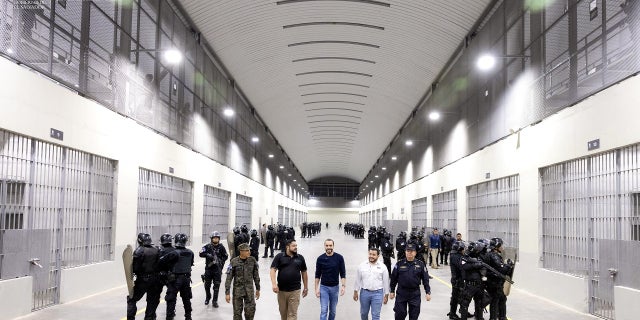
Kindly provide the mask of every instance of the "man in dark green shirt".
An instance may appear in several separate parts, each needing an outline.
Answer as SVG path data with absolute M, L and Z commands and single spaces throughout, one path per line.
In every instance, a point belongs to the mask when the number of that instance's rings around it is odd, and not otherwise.
M 227 303 L 230 303 L 231 298 L 230 294 L 231 284 L 233 279 L 233 298 L 234 320 L 242 320 L 242 312 L 244 308 L 245 320 L 253 320 L 256 308 L 256 304 L 255 300 L 259 299 L 260 295 L 260 281 L 258 264 L 254 258 L 250 256 L 249 245 L 245 243 L 238 246 L 239 256 L 231 260 L 228 268 L 225 286 L 225 298 Z M 252 280 L 255 284 L 255 299 L 254 298 L 254 290 Z

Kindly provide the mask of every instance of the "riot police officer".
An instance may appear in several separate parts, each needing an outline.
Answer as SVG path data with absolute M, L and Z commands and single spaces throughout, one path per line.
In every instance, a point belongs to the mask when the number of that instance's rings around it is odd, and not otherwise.
M 381 249 L 382 254 L 383 258 L 383 262 L 387 268 L 389 275 L 391 274 L 391 257 L 395 257 L 394 252 L 394 247 L 390 240 L 390 234 L 387 232 L 385 232 L 382 238 Z
M 189 249 L 185 247 L 189 237 L 183 233 L 177 233 L 174 238 L 175 250 L 167 255 L 163 256 L 161 260 L 163 264 L 171 265 L 172 275 L 167 285 L 168 287 L 165 299 L 167 303 L 167 320 L 173 320 L 175 316 L 175 309 L 177 298 L 177 294 L 180 293 L 185 312 L 185 320 L 191 320 L 191 314 L 192 310 L 191 303 L 192 293 L 190 284 L 191 282 L 191 268 L 194 263 L 194 253 Z
M 475 319 L 482 320 L 482 311 L 484 307 L 483 298 L 484 285 L 482 272 L 484 267 L 479 257 L 480 253 L 484 250 L 484 244 L 477 242 L 469 242 L 467 249 L 467 255 L 462 256 L 461 262 L 465 284 L 460 305 L 461 319 L 468 319 L 468 308 L 472 299 L 473 299 L 475 308 Z
M 267 252 L 269 248 L 270 250 L 270 257 L 273 257 L 274 246 L 275 238 L 276 234 L 272 225 L 269 225 L 267 229 L 268 229 L 266 235 L 265 249 L 263 258 L 267 258 Z
M 218 303 L 217 303 L 221 281 L 222 270 L 225 263 L 228 258 L 228 255 L 226 250 L 222 244 L 220 244 L 220 233 L 217 231 L 213 231 L 210 235 L 211 242 L 202 247 L 201 251 L 199 252 L 199 256 L 206 259 L 205 262 L 205 272 L 202 276 L 206 296 L 204 304 L 208 305 L 211 298 L 211 285 L 213 282 L 213 300 L 212 305 L 215 309 L 219 307 Z
M 462 292 L 464 285 L 462 265 L 461 263 L 462 259 L 462 253 L 467 245 L 462 241 L 457 241 L 452 244 L 452 250 L 450 254 L 451 283 L 452 287 L 452 291 L 450 301 L 450 312 L 446 315 L 452 320 L 456 320 L 460 319 L 457 315 L 457 310 L 460 303 Z
M 250 248 L 250 254 L 257 262 L 258 260 L 258 253 L 260 242 L 260 240 L 258 236 L 257 230 L 253 229 L 252 228 L 250 235 L 250 240 L 249 244 Z
M 405 252 L 406 258 L 397 262 L 391 274 L 390 281 L 390 298 L 394 299 L 396 295 L 395 293 L 396 285 L 398 286 L 397 299 L 394 306 L 395 320 L 404 320 L 407 315 L 407 304 L 408 308 L 409 320 L 417 320 L 420 313 L 420 307 L 421 303 L 420 296 L 420 284 L 423 284 L 426 294 L 426 301 L 431 301 L 431 292 L 429 284 L 429 275 L 424 263 L 416 259 L 416 249 L 414 244 L 407 244 Z
M 156 318 L 155 312 L 160 300 L 162 286 L 159 280 L 157 267 L 159 254 L 159 250 L 152 245 L 152 239 L 150 235 L 145 233 L 139 233 L 137 237 L 138 246 L 133 253 L 133 257 L 132 266 L 133 272 L 136 276 L 134 287 L 133 296 L 127 296 L 127 320 L 134 320 L 137 309 L 136 303 L 146 294 L 147 307 L 145 313 L 145 320 L 151 320 Z
M 506 304 L 507 298 L 503 290 L 505 280 L 502 278 L 492 273 L 488 273 L 487 290 L 492 299 L 490 305 L 490 320 L 506 320 Z M 513 263 L 510 259 L 505 263 L 500 253 L 503 251 L 503 240 L 500 238 L 492 238 L 490 241 L 490 247 L 491 251 L 487 253 L 487 264 L 492 267 L 497 271 L 505 275 L 510 275 L 513 267 Z
M 165 259 L 162 258 L 175 250 L 172 244 L 173 242 L 173 236 L 168 233 L 164 233 L 160 238 L 161 247 L 159 249 L 159 259 L 158 263 L 159 277 L 161 284 L 160 291 L 162 290 L 162 286 L 167 286 L 167 291 L 165 294 L 165 300 L 168 295 L 171 288 L 168 284 L 169 278 L 173 277 L 172 270 L 172 265 L 167 264 Z
M 406 258 L 404 253 L 406 248 L 406 241 L 407 243 L 406 237 L 407 235 L 405 231 L 401 231 L 397 237 L 395 246 L 397 251 L 397 259 L 398 261 Z

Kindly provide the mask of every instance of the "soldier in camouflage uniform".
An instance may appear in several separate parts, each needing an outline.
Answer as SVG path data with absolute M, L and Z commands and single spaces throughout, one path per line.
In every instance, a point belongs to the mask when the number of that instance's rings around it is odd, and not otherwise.
M 256 308 L 255 299 L 260 299 L 260 283 L 258 263 L 250 254 L 250 249 L 248 244 L 244 243 L 238 246 L 239 256 L 232 259 L 228 268 L 225 286 L 225 298 L 227 303 L 230 303 L 231 298 L 230 293 L 232 279 L 233 281 L 233 298 L 234 320 L 242 320 L 242 312 L 244 308 L 245 320 L 253 320 Z M 255 282 L 255 298 L 254 300 L 254 288 L 251 281 Z

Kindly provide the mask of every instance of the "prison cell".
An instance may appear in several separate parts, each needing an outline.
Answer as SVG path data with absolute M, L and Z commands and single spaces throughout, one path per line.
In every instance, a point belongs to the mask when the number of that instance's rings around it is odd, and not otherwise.
M 216 231 L 220 232 L 221 239 L 226 239 L 229 231 L 229 208 L 230 192 L 217 188 L 205 185 L 204 187 L 203 216 L 202 236 L 203 242 L 208 242 L 211 232 Z
M 239 226 L 246 225 L 250 229 L 252 228 L 251 221 L 251 212 L 252 198 L 238 194 L 236 197 L 236 225 Z
M 439 228 L 451 230 L 453 234 L 457 233 L 457 190 L 452 190 L 450 191 L 432 195 L 432 214 L 433 216 L 431 225 Z
M 417 228 L 418 229 L 422 229 L 428 225 L 427 216 L 427 197 L 412 200 L 411 223 L 411 228 L 413 229 Z

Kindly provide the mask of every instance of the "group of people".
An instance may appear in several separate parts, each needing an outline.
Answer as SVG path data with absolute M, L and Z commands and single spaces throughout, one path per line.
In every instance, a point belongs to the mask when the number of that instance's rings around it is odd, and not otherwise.
M 506 296 L 503 290 L 505 280 L 512 274 L 514 262 L 502 259 L 503 241 L 499 238 L 465 243 L 458 232 L 450 250 L 445 256 L 437 253 L 443 246 L 443 240 L 435 228 L 426 242 L 421 231 L 412 231 L 408 240 L 404 231 L 396 238 L 397 262 L 391 269 L 391 258 L 396 257 L 390 234 L 382 227 L 371 229 L 368 249 L 368 259 L 359 265 L 354 277 L 353 300 L 359 301 L 361 319 L 380 319 L 381 306 L 395 299 L 394 308 L 395 319 L 418 319 L 424 289 L 426 302 L 431 300 L 430 277 L 425 263 L 431 258 L 431 268 L 438 268 L 440 264 L 450 264 L 452 289 L 448 319 L 482 318 L 483 309 L 490 304 L 490 320 L 506 320 Z M 252 245 L 265 243 L 265 258 L 268 248 L 272 248 L 270 275 L 273 292 L 277 294 L 281 320 L 296 320 L 300 299 L 306 297 L 309 289 L 306 260 L 299 252 L 295 238 L 286 238 L 281 252 L 273 257 L 273 243 L 277 237 L 274 226 L 263 226 L 267 231 L 259 237 L 252 229 L 247 243 L 244 235 L 249 233 L 247 227 L 234 228 L 233 241 L 229 246 L 230 255 L 220 241 L 220 234 L 217 230 L 210 234 L 210 242 L 202 247 L 198 255 L 205 260 L 205 269 L 202 275 L 206 296 L 203 304 L 218 308 L 218 296 L 223 273 L 226 273 L 225 296 L 226 303 L 233 303 L 234 319 L 253 319 L 256 311 L 256 300 L 260 298 L 260 281 L 257 250 Z M 160 238 L 161 247 L 153 246 L 150 234 L 138 234 L 138 246 L 133 255 L 133 270 L 136 276 L 133 296 L 127 298 L 127 319 L 135 319 L 136 303 L 146 293 L 148 302 L 144 319 L 154 319 L 162 290 L 166 285 L 167 319 L 174 319 L 178 292 L 182 299 L 187 320 L 191 319 L 191 268 L 194 263 L 194 253 L 186 247 L 187 235 L 180 233 L 174 236 L 163 234 Z M 314 290 L 315 296 L 320 299 L 321 319 L 335 320 L 338 300 L 346 291 L 346 268 L 343 256 L 335 251 L 335 241 L 327 238 L 324 242 L 324 253 L 316 259 Z M 472 315 L 468 311 L 471 300 L 475 302 L 475 311 Z M 232 257 L 225 271 L 225 262 Z M 277 226 L 284 231 L 288 228 Z

